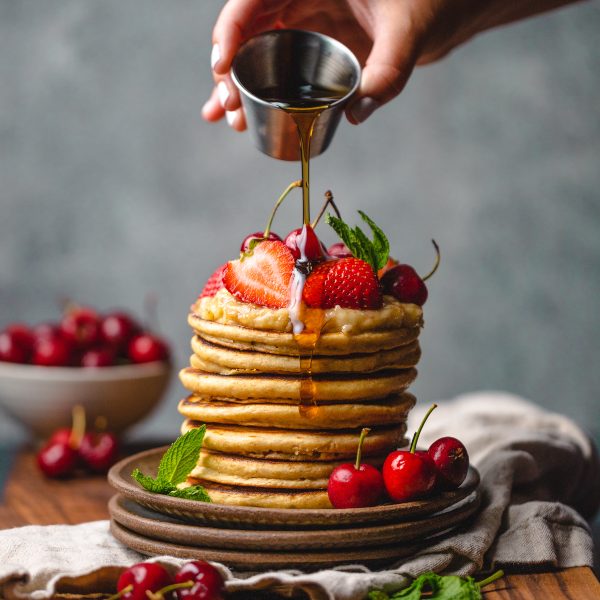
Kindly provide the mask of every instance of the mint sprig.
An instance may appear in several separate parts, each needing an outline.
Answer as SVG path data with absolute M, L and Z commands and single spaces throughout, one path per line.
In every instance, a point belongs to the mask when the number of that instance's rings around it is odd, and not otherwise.
M 131 476 L 145 489 L 152 492 L 182 498 L 197 500 L 207 502 L 211 501 L 209 495 L 203 487 L 198 485 L 180 489 L 176 486 L 186 481 L 187 477 L 197 463 L 207 426 L 203 425 L 198 428 L 190 430 L 176 440 L 165 453 L 160 461 L 156 478 L 143 474 L 139 469 L 135 469 Z
M 432 573 L 425 573 L 413 580 L 409 586 L 390 595 L 383 591 L 377 590 L 369 592 L 367 600 L 419 600 L 424 597 L 430 600 L 482 600 L 481 588 L 505 575 L 501 569 L 483 581 L 477 582 L 471 577 L 463 577 L 452 575 L 443 576 Z
M 379 227 L 364 212 L 359 210 L 358 212 L 363 220 L 369 227 L 373 235 L 372 241 L 357 225 L 353 229 L 341 219 L 327 213 L 326 221 L 331 226 L 346 245 L 355 257 L 361 259 L 370 264 L 375 272 L 384 267 L 387 263 L 389 255 L 389 243 L 387 237 Z

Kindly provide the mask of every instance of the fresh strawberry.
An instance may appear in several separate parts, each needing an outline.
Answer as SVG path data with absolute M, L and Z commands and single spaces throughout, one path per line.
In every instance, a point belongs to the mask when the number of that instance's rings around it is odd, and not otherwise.
M 379 309 L 382 305 L 382 295 L 376 275 L 370 265 L 363 260 L 353 257 L 348 257 L 317 265 L 307 279 L 304 289 L 303 296 L 304 301 L 309 307 L 331 308 L 337 306 L 356 309 Z
M 225 263 L 217 269 L 215 271 L 209 278 L 206 283 L 198 299 L 205 297 L 211 297 L 215 295 L 223 286 L 223 276 L 228 263 Z
M 241 301 L 274 308 L 282 308 L 288 306 L 290 298 L 290 282 L 295 263 L 292 253 L 283 242 L 266 240 L 260 243 L 253 249 L 252 254 L 228 263 L 224 272 L 223 283 L 227 290 Z
M 385 273 L 398 264 L 398 261 L 394 259 L 390 256 L 389 258 L 388 256 L 387 262 L 385 266 L 378 270 L 378 278 L 381 279 Z

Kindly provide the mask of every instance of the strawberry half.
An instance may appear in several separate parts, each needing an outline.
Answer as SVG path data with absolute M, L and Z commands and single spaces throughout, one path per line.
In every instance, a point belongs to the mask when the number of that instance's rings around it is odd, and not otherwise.
M 326 262 L 316 266 L 306 281 L 303 293 L 303 300 L 309 307 L 330 308 L 337 306 L 356 309 L 377 309 L 382 307 L 382 295 L 378 280 L 371 266 L 363 260 L 353 257 L 348 257 L 337 260 Z
M 206 283 L 198 299 L 205 297 L 211 297 L 215 295 L 223 286 L 223 277 L 225 269 L 227 266 L 227 262 L 218 268 L 209 278 Z
M 295 263 L 292 253 L 283 242 L 266 240 L 260 243 L 254 248 L 251 255 L 228 263 L 225 270 L 223 280 L 224 285 L 229 292 L 241 301 L 274 308 L 282 308 L 288 306 L 290 298 L 290 282 Z

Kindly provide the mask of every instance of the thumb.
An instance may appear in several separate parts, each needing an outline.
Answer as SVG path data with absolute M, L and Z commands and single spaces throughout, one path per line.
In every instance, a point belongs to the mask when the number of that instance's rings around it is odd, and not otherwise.
M 417 46 L 411 33 L 397 24 L 388 24 L 389 20 L 375 34 L 373 46 L 362 71 L 361 81 L 357 93 L 346 108 L 346 114 L 349 121 L 354 124 L 358 124 L 364 121 L 378 108 L 398 95 L 403 89 L 414 67 L 417 57 Z

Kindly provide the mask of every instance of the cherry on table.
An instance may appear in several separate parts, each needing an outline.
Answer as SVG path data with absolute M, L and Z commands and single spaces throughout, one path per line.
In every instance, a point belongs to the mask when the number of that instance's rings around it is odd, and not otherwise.
M 119 454 L 119 441 L 115 434 L 110 432 L 88 432 L 83 435 L 78 449 L 79 455 L 86 465 L 93 471 L 99 473 L 105 473 L 117 461 Z
M 251 242 L 254 240 L 258 241 L 269 240 L 273 240 L 282 241 L 280 236 L 273 232 L 269 232 L 265 238 L 264 233 L 265 232 L 259 231 L 248 235 L 244 239 L 241 245 L 240 250 L 242 252 L 247 252 L 250 248 Z
M 78 461 L 78 455 L 76 450 L 72 448 L 69 444 L 61 441 L 51 441 L 39 451 L 37 455 L 37 462 L 39 467 L 44 474 L 49 477 L 54 478 L 64 477 L 73 473 Z
M 191 561 L 182 566 L 175 576 L 175 584 L 182 584 L 192 581 L 193 583 L 192 587 L 182 587 L 176 590 L 177 597 L 181 600 L 222 600 L 224 597 L 224 581 L 220 573 L 211 565 L 204 561 Z
M 156 336 L 147 333 L 143 333 L 133 338 L 130 343 L 128 349 L 128 356 L 133 363 L 145 363 L 164 360 L 168 358 L 168 348 L 165 342 Z
M 125 600 L 148 600 L 149 596 L 146 592 L 151 592 L 155 593 L 172 584 L 172 578 L 166 569 L 157 563 L 138 563 L 125 570 L 120 576 L 117 583 L 117 589 L 119 593 L 119 597 Z
M 334 508 L 360 508 L 374 506 L 378 503 L 384 491 L 383 475 L 372 465 L 361 463 L 361 455 L 364 439 L 369 432 L 369 428 L 364 428 L 360 435 L 355 464 L 345 463 L 338 466 L 331 473 L 328 484 L 328 497 Z
M 459 487 L 465 479 L 469 468 L 469 458 L 468 453 L 464 445 L 457 439 L 453 437 L 447 436 L 434 441 L 429 447 L 428 454 L 434 464 L 437 474 L 438 485 L 443 489 L 450 489 Z
M 60 428 L 54 432 L 48 440 L 47 444 L 56 443 L 70 445 L 73 433 L 72 428 Z
M 294 258 L 297 260 L 304 258 L 312 262 L 321 261 L 324 257 L 321 243 L 310 224 L 306 224 L 302 227 L 293 230 L 286 236 L 285 243 L 290 250 Z
M 396 502 L 402 502 L 426 495 L 433 490 L 436 482 L 436 472 L 433 464 L 429 456 L 425 456 L 425 453 L 416 451 L 416 446 L 422 429 L 428 417 L 437 405 L 433 404 L 425 416 L 413 438 L 409 451 L 398 450 L 389 454 L 384 463 L 383 470 L 384 484 L 390 498 Z

